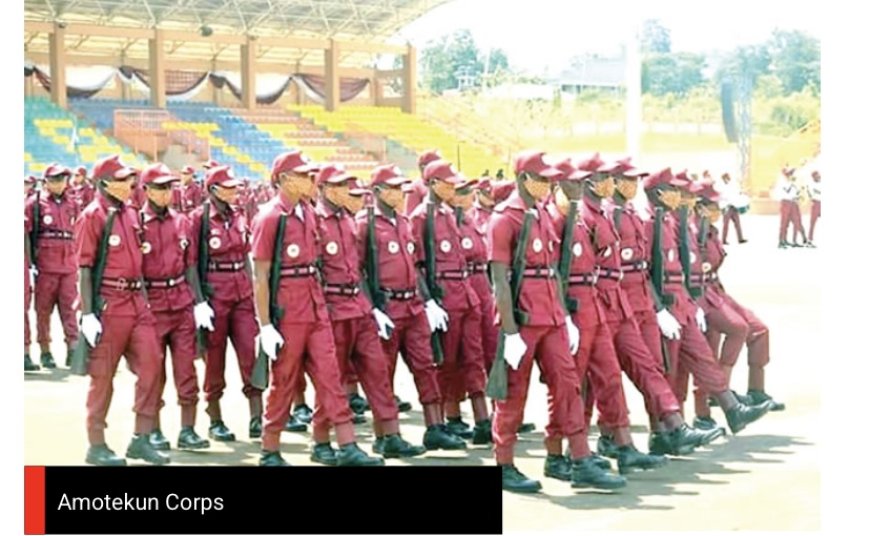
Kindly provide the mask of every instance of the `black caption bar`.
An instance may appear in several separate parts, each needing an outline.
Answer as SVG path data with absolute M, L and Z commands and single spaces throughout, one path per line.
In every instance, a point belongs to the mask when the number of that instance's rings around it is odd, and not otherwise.
M 470 467 L 421 466 L 417 467 L 347 468 L 309 467 L 270 468 L 242 467 L 45 467 L 45 533 L 150 534 L 498 534 L 502 532 L 501 472 L 496 466 Z M 472 515 L 443 515 L 451 511 L 466 511 Z

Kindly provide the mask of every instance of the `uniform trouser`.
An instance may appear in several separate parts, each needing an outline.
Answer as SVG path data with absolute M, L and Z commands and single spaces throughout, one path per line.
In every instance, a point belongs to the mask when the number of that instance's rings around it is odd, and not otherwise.
M 736 230 L 738 241 L 743 241 L 743 234 L 740 219 L 740 214 L 738 210 L 732 206 L 729 206 L 725 212 L 723 220 L 722 241 L 727 242 L 728 231 L 730 222 L 733 222 Z
M 697 386 L 707 393 L 716 394 L 726 391 L 728 387 L 728 382 L 725 374 L 716 360 L 710 347 L 693 316 L 689 321 L 681 324 L 681 331 L 680 338 L 676 340 L 667 339 L 666 344 L 670 359 L 670 370 L 668 375 L 673 391 L 681 405 L 686 400 L 688 387 L 686 381 L 680 375 L 691 373 Z
M 58 274 L 41 272 L 36 276 L 35 287 L 35 305 L 37 320 L 37 342 L 43 345 L 51 343 L 50 324 L 51 314 L 55 306 L 57 306 L 63 328 L 65 341 L 70 347 L 77 339 L 78 329 L 75 311 L 75 304 L 78 294 L 76 273 L 64 274 Z
M 817 221 L 821 215 L 821 202 L 813 199 L 811 207 L 811 213 L 809 233 L 809 240 L 811 243 L 814 239 L 814 233 Z
M 421 405 L 440 404 L 442 400 L 437 374 L 437 369 L 434 364 L 430 342 L 431 333 L 425 312 L 417 315 L 403 318 L 393 319 L 395 326 L 389 340 L 381 340 L 382 349 L 387 359 L 390 380 L 392 385 L 399 352 L 412 373 Z
M 154 313 L 156 324 L 156 332 L 161 358 L 159 381 L 161 397 L 158 408 L 165 406 L 162 396 L 166 381 L 166 353 L 167 347 L 171 352 L 171 360 L 173 377 L 178 399 L 178 403 L 181 407 L 181 426 L 195 426 L 195 408 L 197 403 L 199 390 L 196 369 L 194 364 L 196 357 L 196 330 L 192 307 L 177 311 L 159 311 Z
M 483 396 L 486 386 L 486 371 L 484 367 L 483 351 L 481 337 L 481 312 L 477 307 L 461 310 L 448 310 L 448 331 L 439 333 L 444 359 L 438 371 L 438 381 L 443 400 L 447 402 L 459 402 L 464 398 L 466 391 L 471 398 Z
M 375 323 L 371 316 L 367 316 L 357 318 L 332 321 L 332 331 L 334 340 L 341 385 L 346 385 L 352 372 L 359 379 L 371 407 L 376 424 L 383 427 L 383 433 L 392 434 L 398 432 L 398 410 L 393 395 L 387 360 L 383 353 Z M 324 418 L 323 412 L 315 413 L 313 423 L 314 433 L 320 436 L 329 434 L 329 423 Z M 315 406 L 323 406 L 318 395 Z
M 28 266 L 25 263 L 24 272 L 24 287 L 25 291 L 24 298 L 24 344 L 26 349 L 30 346 L 31 342 L 29 311 L 31 303 L 31 293 L 32 291 L 30 283 L 30 274 Z
M 263 424 L 262 448 L 268 451 L 278 451 L 280 442 L 280 435 L 287 422 L 300 375 L 306 371 L 315 386 L 316 398 L 314 418 L 318 423 L 326 423 L 326 438 L 314 433 L 315 442 L 325 442 L 329 440 L 328 430 L 330 425 L 336 428 L 337 439 L 340 445 L 354 442 L 354 432 L 351 413 L 341 380 L 331 325 L 327 319 L 306 323 L 296 323 L 282 322 L 279 330 L 285 342 L 278 352 L 277 360 L 271 364 L 269 388 L 267 392 Z
M 160 351 L 157 344 L 154 318 L 147 308 L 134 316 L 104 315 L 102 319 L 102 333 L 98 344 L 91 350 L 88 371 L 91 378 L 87 399 L 87 424 L 88 438 L 91 445 L 105 444 L 104 430 L 107 426 L 106 419 L 113 393 L 113 379 L 122 354 L 126 357 L 130 369 L 137 377 L 133 410 L 136 414 L 135 434 L 148 433 L 153 429 L 160 397 Z
M 796 242 L 798 232 L 806 242 L 806 237 L 802 223 L 799 203 L 792 201 L 780 201 L 780 234 L 779 238 L 780 242 L 785 242 L 787 239 L 788 224 L 792 224 L 792 242 Z
M 491 370 L 495 357 L 497 346 L 499 329 L 495 321 L 495 305 L 494 296 L 487 279 L 486 274 L 476 274 L 471 278 L 483 278 L 479 283 L 473 279 L 472 283 L 480 302 L 481 324 L 481 336 L 484 368 L 487 373 Z
M 513 464 L 514 446 L 517 440 L 517 431 L 522 422 L 533 362 L 537 362 L 549 390 L 548 405 L 552 418 L 553 435 L 568 438 L 572 458 L 581 458 L 589 455 L 579 380 L 586 371 L 577 371 L 577 365 L 569 352 L 567 329 L 563 326 L 524 326 L 520 328 L 520 334 L 527 348 L 517 370 L 508 367 L 508 391 L 506 400 L 496 400 L 492 428 L 496 462 L 501 465 Z
M 746 341 L 747 349 L 747 360 L 749 367 L 749 380 L 748 385 L 749 389 L 765 391 L 764 368 L 769 362 L 770 333 L 766 324 L 751 310 L 743 306 L 727 293 L 723 293 L 723 298 L 728 306 L 738 314 L 750 326 Z
M 205 398 L 208 402 L 221 400 L 226 384 L 225 373 L 227 342 L 231 341 L 237 357 L 243 383 L 243 394 L 248 398 L 258 397 L 262 392 L 251 385 L 251 375 L 255 361 L 255 340 L 259 330 L 255 316 L 253 300 L 251 296 L 240 301 L 223 301 L 216 297 L 209 301 L 215 314 L 213 322 L 214 331 L 208 332 L 208 344 L 204 385 Z

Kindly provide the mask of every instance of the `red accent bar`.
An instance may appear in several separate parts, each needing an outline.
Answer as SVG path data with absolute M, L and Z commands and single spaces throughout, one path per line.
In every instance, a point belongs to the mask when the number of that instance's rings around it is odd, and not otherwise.
M 45 534 L 45 466 L 25 466 L 24 514 L 24 528 L 25 534 L 41 535 Z

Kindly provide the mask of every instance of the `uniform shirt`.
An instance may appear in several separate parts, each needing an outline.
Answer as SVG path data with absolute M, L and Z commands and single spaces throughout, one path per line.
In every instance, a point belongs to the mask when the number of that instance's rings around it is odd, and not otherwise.
M 224 263 L 244 263 L 250 250 L 250 245 L 246 220 L 239 210 L 230 206 L 224 215 L 212 204 L 210 210 L 208 246 L 209 262 Z M 207 271 L 207 282 L 212 288 L 214 292 L 213 298 L 231 302 L 240 301 L 253 295 L 251 277 L 242 269 L 234 272 Z M 193 258 L 198 259 L 200 249 L 199 240 L 204 209 L 201 205 L 190 214 L 190 236 Z
M 276 236 L 281 214 L 286 215 L 284 234 L 280 252 L 282 269 L 307 267 L 315 265 L 320 251 L 316 217 L 310 205 L 303 201 L 292 204 L 289 198 L 282 192 L 272 200 L 261 207 L 252 224 L 252 254 L 255 261 L 273 262 Z M 310 323 L 329 320 L 326 303 L 320 283 L 315 275 L 293 277 L 281 277 L 278 290 L 277 303 L 278 307 L 284 309 L 281 324 Z
M 143 279 L 143 256 L 141 247 L 139 222 L 136 211 L 128 204 L 121 204 L 107 198 L 106 194 L 99 193 L 91 204 L 87 207 L 78 221 L 76 229 L 76 245 L 79 267 L 93 268 L 97 259 L 101 237 L 107 222 L 109 210 L 117 211 L 112 228 L 108 231 L 109 235 L 103 279 L 123 280 L 134 282 Z M 136 316 L 148 307 L 143 290 L 121 290 L 111 286 L 107 281 L 98 291 L 105 301 L 105 309 L 101 312 L 103 320 L 113 315 L 128 316 Z
M 620 237 L 620 257 L 623 270 L 623 278 L 620 285 L 625 292 L 630 306 L 635 313 L 654 310 L 654 305 L 648 268 L 639 269 L 643 262 L 648 267 L 651 259 L 651 245 L 647 240 L 644 228 L 644 222 L 631 202 L 627 202 L 621 206 L 614 203 L 605 204 L 605 209 L 609 218 L 614 224 L 618 224 L 617 232 Z
M 486 235 L 489 223 L 492 216 L 492 209 L 483 207 L 475 202 L 469 213 L 470 218 L 481 231 Z
M 95 187 L 86 181 L 78 185 L 70 184 L 67 195 L 72 195 L 77 207 L 77 218 L 93 200 L 95 195 Z
M 412 182 L 405 199 L 405 214 L 409 216 L 413 214 L 417 207 L 425 202 L 428 194 L 428 189 L 425 182 L 420 178 Z
M 48 274 L 68 274 L 77 272 L 76 248 L 74 234 L 78 208 L 74 197 L 65 192 L 60 196 L 55 196 L 46 191 L 41 191 L 39 197 L 39 221 L 34 220 L 33 215 L 37 197 L 33 196 L 29 197 L 26 204 L 26 215 L 38 229 L 38 236 L 36 245 L 36 266 L 40 272 Z
M 132 205 L 137 212 L 139 210 L 146 205 L 147 201 L 147 196 L 141 183 L 137 182 L 133 187 L 131 196 L 128 203 Z
M 408 217 L 396 211 L 393 219 L 383 213 L 375 205 L 374 212 L 374 230 L 377 253 L 379 284 L 381 288 L 396 291 L 418 290 L 418 274 L 415 267 L 419 245 L 415 240 Z M 409 300 L 388 299 L 386 314 L 393 319 L 402 319 L 422 314 L 424 310 L 422 298 L 418 296 Z M 358 256 L 363 267 L 368 253 L 368 221 L 367 211 L 361 211 L 356 217 L 360 246 L 362 253 Z
M 172 191 L 172 206 L 175 210 L 184 214 L 188 214 L 201 205 L 204 200 L 204 195 L 201 186 L 195 182 L 191 181 L 188 185 L 180 185 Z
M 194 295 L 185 277 L 185 273 L 192 264 L 191 260 L 193 256 L 191 246 L 189 220 L 171 208 L 161 215 L 154 211 L 149 202 L 140 213 L 140 223 L 142 230 L 143 271 L 145 279 L 164 283 L 168 280 L 182 280 L 167 288 L 147 288 L 148 298 L 153 312 L 170 311 L 179 311 L 187 308 L 194 302 Z
M 479 306 L 480 302 L 468 279 L 457 279 L 456 272 L 467 271 L 466 255 L 462 245 L 461 233 L 456 222 L 455 212 L 446 204 L 442 203 L 434 209 L 434 241 L 436 282 L 443 291 L 442 306 L 447 310 L 460 311 Z M 416 242 L 422 246 L 424 242 L 427 212 L 427 204 L 423 203 L 416 208 L 410 218 Z M 425 266 L 425 248 L 421 246 L 417 251 L 417 262 Z M 441 273 L 450 272 L 447 277 L 442 278 Z M 467 245 L 471 246 L 470 242 L 466 241 Z
M 566 314 L 561 300 L 558 281 L 554 278 L 523 277 L 517 301 L 519 309 L 528 313 L 528 326 L 563 326 Z M 510 269 L 527 208 L 519 193 L 514 191 L 509 198 L 495 208 L 488 231 L 489 261 L 506 264 Z M 536 216 L 532 222 L 525 254 L 526 267 L 556 268 L 558 261 L 558 238 L 550 215 L 539 202 L 534 205 Z
M 611 317 L 617 318 L 621 321 L 632 318 L 634 314 L 627 297 L 620 285 L 621 279 L 621 249 L 620 238 L 611 220 L 607 215 L 600 201 L 584 196 L 580 206 L 580 215 L 589 230 L 595 258 L 596 269 L 599 273 L 597 285 L 602 303 Z
M 816 181 L 812 180 L 809 184 L 807 188 L 810 199 L 820 202 L 821 200 L 821 181 Z
M 801 188 L 796 181 L 791 181 L 787 180 L 783 177 L 781 177 L 774 188 L 774 199 L 782 201 L 788 201 L 797 202 L 800 196 Z
M 469 272 L 469 282 L 482 305 L 484 298 L 480 298 L 485 294 L 492 295 L 492 290 L 487 273 L 487 256 L 486 227 L 480 225 L 474 217 L 474 209 L 472 211 L 463 215 L 462 223 L 457 224 L 460 234 L 460 245 L 465 256 Z
M 320 235 L 319 252 L 322 263 L 323 284 L 328 285 L 355 286 L 361 290 L 361 277 L 359 247 L 357 225 L 352 215 L 342 209 L 333 209 L 321 200 L 315 210 Z M 365 295 L 360 291 L 354 296 L 324 292 L 330 317 L 333 321 L 337 321 L 363 317 L 371 314 L 372 307 Z
M 664 264 L 663 271 L 665 275 L 664 292 L 674 296 L 674 304 L 667 308 L 681 324 L 687 324 L 694 318 L 696 307 L 693 303 L 682 281 L 684 276 L 679 254 L 679 236 L 678 221 L 676 215 L 671 212 L 665 212 L 662 219 L 661 236 L 662 257 Z M 653 243 L 654 223 L 654 207 L 648 207 L 651 214 L 645 225 L 645 233 L 648 243 Z

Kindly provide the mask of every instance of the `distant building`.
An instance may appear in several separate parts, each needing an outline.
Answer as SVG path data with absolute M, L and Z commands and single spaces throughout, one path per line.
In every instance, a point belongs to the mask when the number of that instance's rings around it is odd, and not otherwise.
M 626 61 L 624 57 L 603 57 L 596 55 L 585 55 L 575 59 L 570 67 L 559 74 L 553 81 L 564 93 L 579 93 L 586 89 L 609 90 L 617 93 L 624 86 L 625 80 Z

